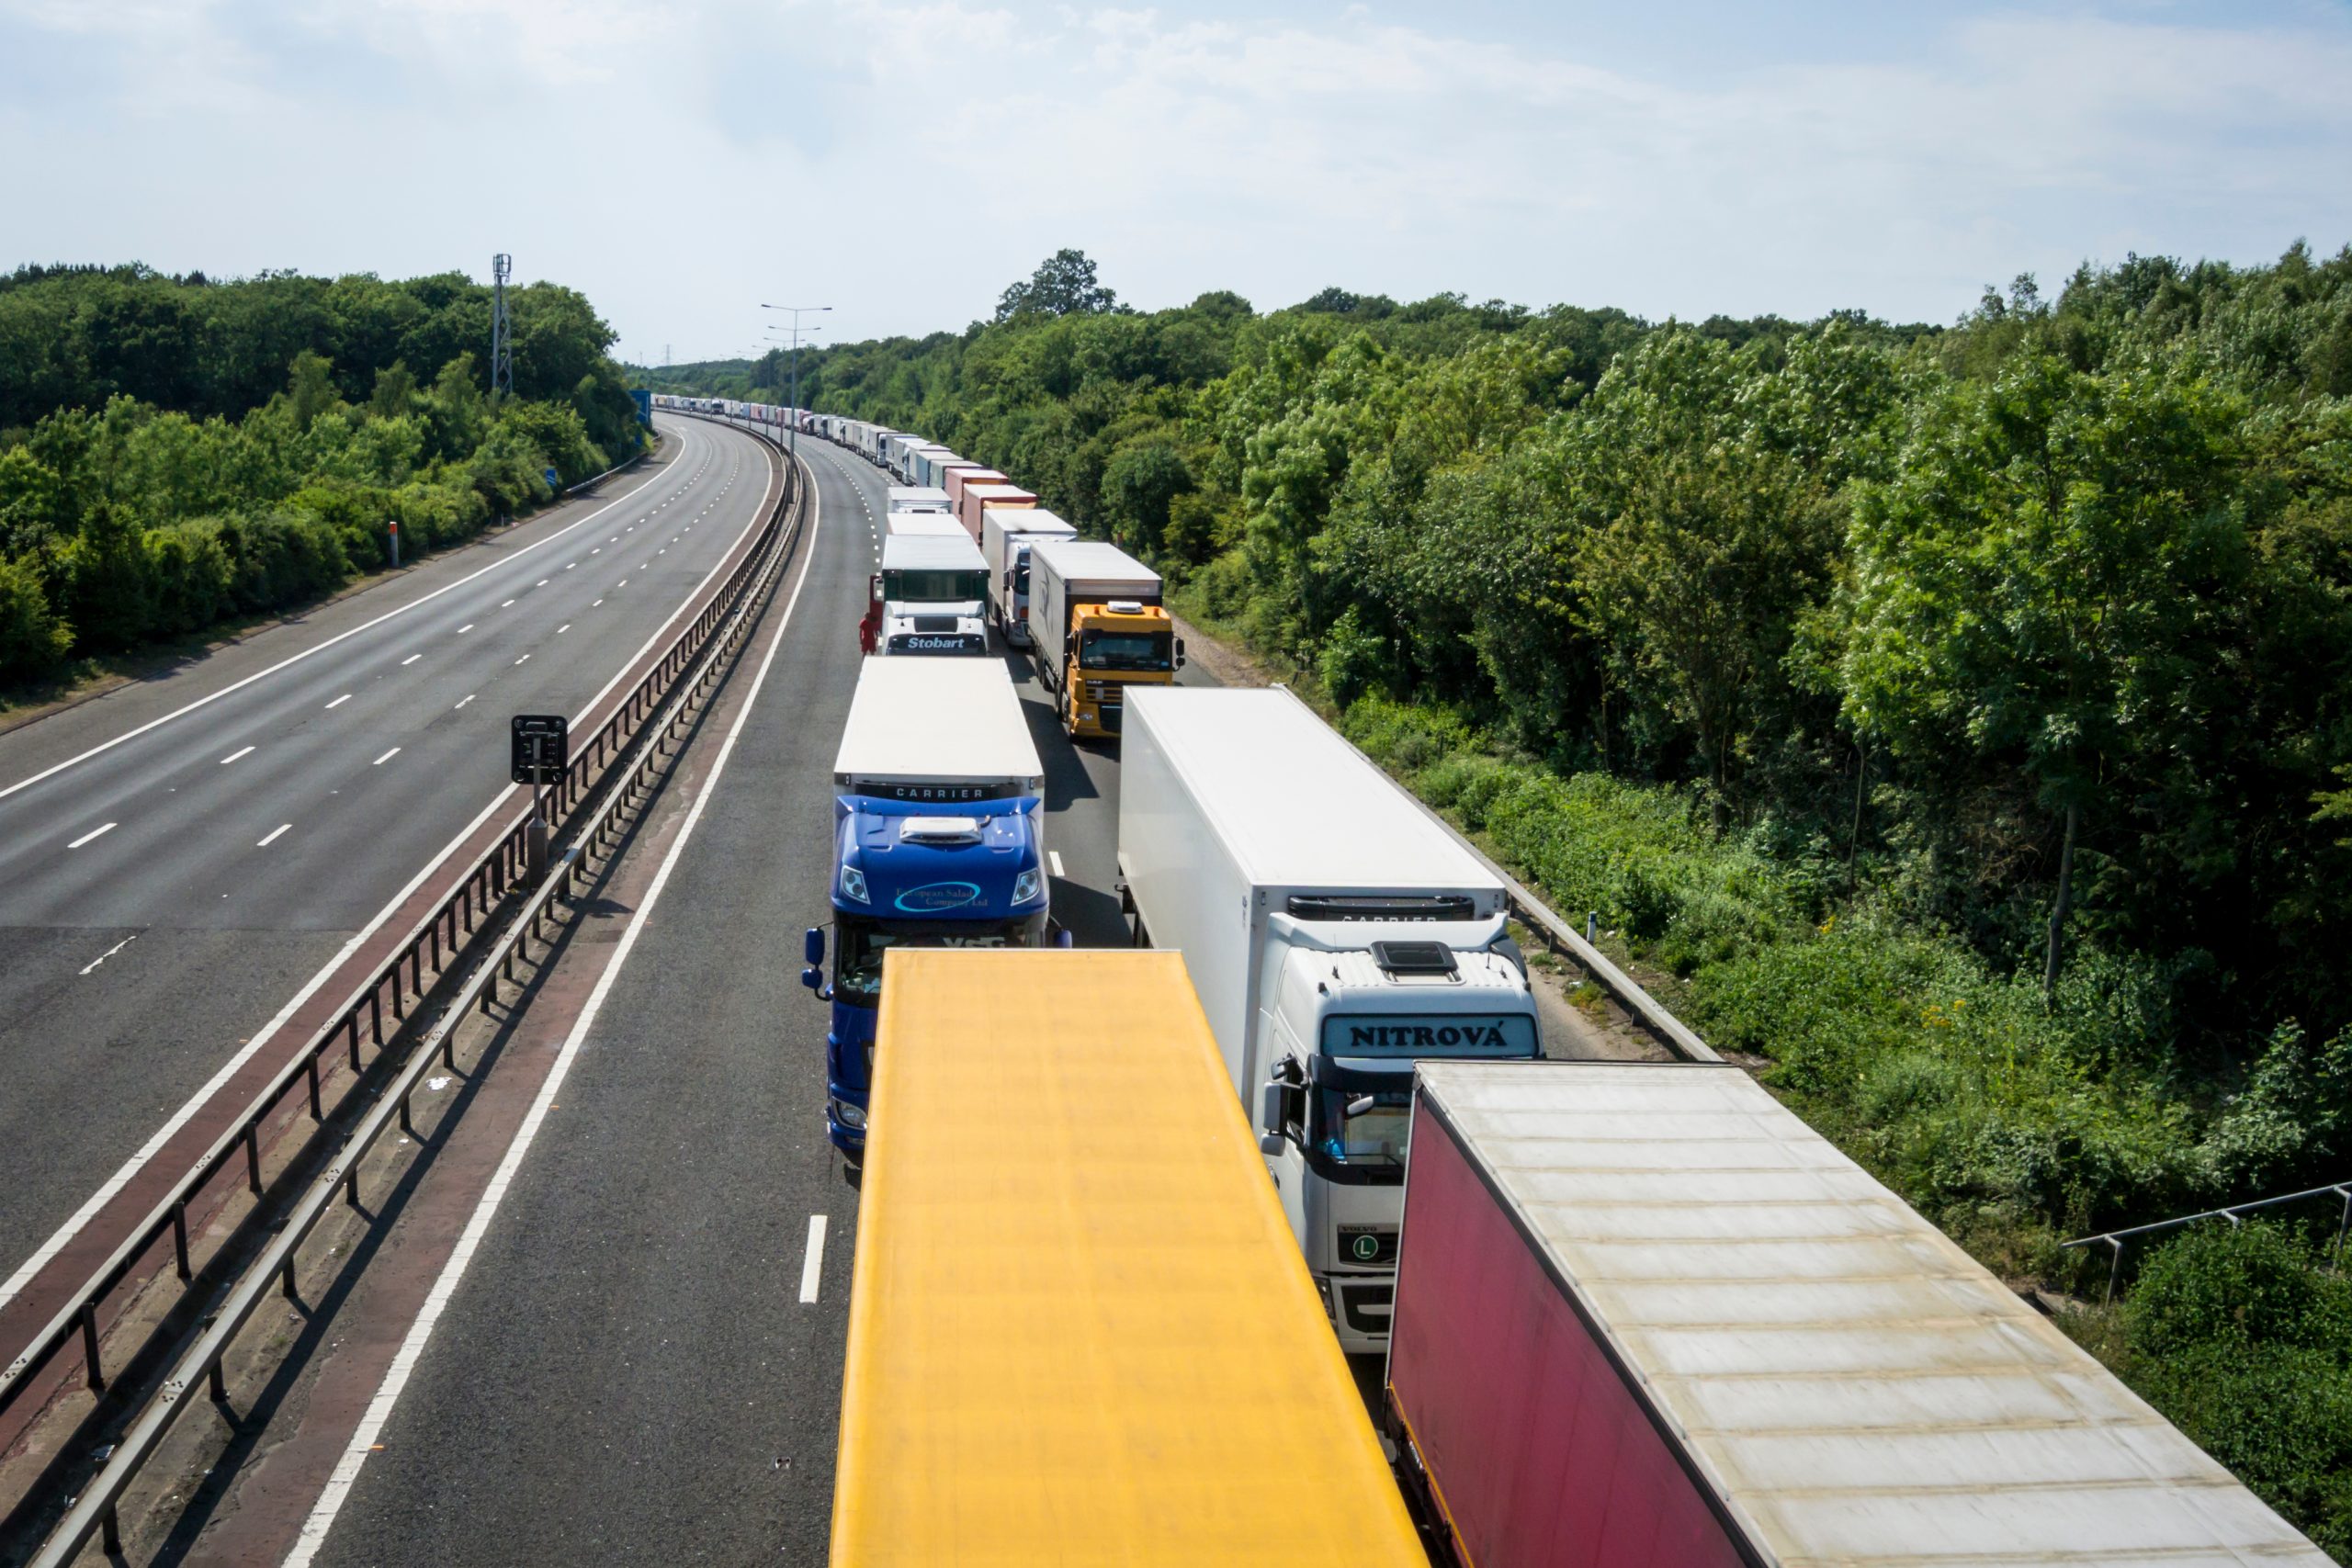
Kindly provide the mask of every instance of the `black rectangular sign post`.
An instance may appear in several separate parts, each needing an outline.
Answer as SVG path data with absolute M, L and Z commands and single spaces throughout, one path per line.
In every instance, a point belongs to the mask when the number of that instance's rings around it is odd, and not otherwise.
M 526 876 L 533 886 L 544 876 L 547 860 L 547 827 L 539 787 L 561 780 L 568 768 L 568 718 L 559 715 L 514 715 L 511 723 L 511 776 L 514 782 L 534 785 L 534 811 L 526 835 Z
M 511 721 L 511 775 L 514 782 L 537 785 L 557 782 L 568 769 L 568 721 L 564 715 L 515 715 Z

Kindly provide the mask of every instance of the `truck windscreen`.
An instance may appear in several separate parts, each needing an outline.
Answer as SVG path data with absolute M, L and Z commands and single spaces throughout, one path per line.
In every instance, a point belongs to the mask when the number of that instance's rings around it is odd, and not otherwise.
M 1047 916 L 1042 912 L 1024 919 L 991 921 L 880 921 L 868 918 L 840 916 L 837 924 L 835 997 L 845 1003 L 871 1007 L 878 1004 L 885 954 L 893 946 L 992 949 L 1040 946 L 1045 939 Z
M 887 600 L 910 603 L 936 603 L 978 601 L 986 595 L 987 572 L 946 570 L 901 570 L 884 573 L 884 595 Z
M 1172 668 L 1172 637 L 1170 632 L 1129 632 L 1089 629 L 1081 634 L 1080 663 L 1083 669 L 1165 672 Z

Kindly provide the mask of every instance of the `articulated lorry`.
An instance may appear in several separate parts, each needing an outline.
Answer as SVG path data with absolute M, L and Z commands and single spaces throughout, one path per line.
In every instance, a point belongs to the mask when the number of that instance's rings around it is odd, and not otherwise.
M 1117 863 L 1136 942 L 1182 951 L 1222 1052 L 1232 1090 L 1256 1121 L 1269 1172 L 1345 1350 L 1373 1353 L 1387 1345 L 1415 1065 L 1438 1058 L 1533 1059 L 1541 1049 L 1534 997 L 1505 922 L 1503 886 L 1465 847 L 1285 689 L 1153 689 L 1131 692 L 1121 769 Z
M 981 484 L 1011 484 L 1010 478 L 1001 471 L 971 462 L 949 468 L 944 478 L 943 486 L 949 499 L 950 508 L 961 515 L 960 499 L 962 491 L 967 486 Z
M 1108 543 L 1070 539 L 1040 541 L 1031 547 L 1028 628 L 1040 680 L 1056 700 L 1057 715 L 1071 737 L 1116 737 L 1121 731 L 1128 688 L 1171 683 L 1183 661 L 1183 648 L 1162 604 L 1159 575 Z
M 978 953 L 900 950 L 888 958 L 869 1144 L 858 1214 L 842 1378 L 830 1559 L 835 1568 L 901 1568 L 914 1564 L 1120 1564 L 1126 1568 L 1424 1568 L 1426 1562 L 1346 1364 L 1332 1344 L 1177 954 L 1116 952 Z
M 1458 1563 L 1484 1568 L 1752 1568 L 1756 1565 L 2277 1564 L 2320 1568 L 2325 1557 L 2050 1321 L 1735 1066 L 1709 1064 L 1442 1062 L 1419 1070 L 1385 1402 L 1403 1478 Z
M 1035 544 L 1051 539 L 1075 539 L 1076 528 L 1044 508 L 987 509 L 982 513 L 981 550 L 989 570 L 989 617 L 1011 647 L 1029 647 L 1030 550 Z
M 869 578 L 869 606 L 860 625 L 861 651 L 869 654 L 985 654 L 988 650 L 987 626 L 981 611 L 986 592 L 986 562 L 950 518 L 934 519 L 945 531 L 945 537 L 893 530 L 883 543 L 881 570 Z
M 1001 662 L 983 659 L 868 659 L 863 666 L 834 765 L 835 833 L 830 898 L 833 914 L 832 977 L 824 982 L 825 931 L 814 927 L 806 933 L 804 983 L 832 1005 L 827 1041 L 828 1133 L 835 1146 L 854 1156 L 863 1146 L 877 1007 L 882 999 L 885 953 L 907 947 L 1004 948 L 1042 946 L 1049 935 L 1042 766 L 1009 677 Z

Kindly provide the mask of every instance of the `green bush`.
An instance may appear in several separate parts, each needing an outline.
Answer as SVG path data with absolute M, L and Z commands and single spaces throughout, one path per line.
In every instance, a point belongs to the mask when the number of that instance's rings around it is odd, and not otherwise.
M 2313 1248 L 2280 1224 L 2256 1221 L 2234 1226 L 2217 1221 L 2183 1234 L 2150 1253 L 2122 1308 L 2124 1353 L 2120 1369 L 2133 1387 L 2201 1446 L 2340 1560 L 2352 1555 L 2352 1281 L 2324 1270 Z
M 72 645 L 72 631 L 51 610 L 40 574 L 31 561 L 0 558 L 0 682 L 11 683 L 45 675 L 57 667 Z

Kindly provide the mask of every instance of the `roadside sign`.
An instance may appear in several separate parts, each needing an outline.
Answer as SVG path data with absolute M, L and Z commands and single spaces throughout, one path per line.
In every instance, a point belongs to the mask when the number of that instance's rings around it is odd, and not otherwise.
M 551 490 L 560 489 L 560 478 L 558 470 L 553 467 L 548 467 L 544 469 L 545 480 Z
M 514 715 L 511 723 L 511 777 L 514 783 L 535 784 L 552 784 L 562 778 L 568 767 L 568 720 L 564 715 Z

